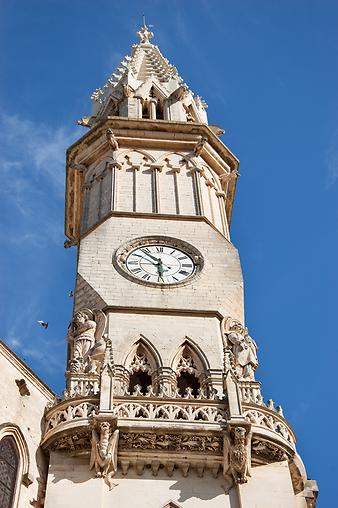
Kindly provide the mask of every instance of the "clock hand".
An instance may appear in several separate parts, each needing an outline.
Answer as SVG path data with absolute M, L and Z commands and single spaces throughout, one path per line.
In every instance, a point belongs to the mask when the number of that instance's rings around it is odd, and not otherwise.
M 157 266 L 158 276 L 158 280 L 160 279 L 164 282 L 163 276 L 164 270 L 162 261 L 159 258 L 158 260 Z
M 149 253 L 144 253 L 144 254 L 152 259 L 158 263 L 159 258 L 157 258 L 151 254 Z

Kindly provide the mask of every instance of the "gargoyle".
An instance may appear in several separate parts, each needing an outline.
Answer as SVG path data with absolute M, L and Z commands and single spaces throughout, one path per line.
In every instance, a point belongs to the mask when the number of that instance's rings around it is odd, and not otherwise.
M 243 427 L 238 426 L 230 429 L 228 438 L 226 438 L 227 444 L 224 451 L 225 454 L 224 459 L 224 475 L 231 474 L 236 484 L 246 483 L 249 470 L 249 461 L 247 447 L 247 443 L 248 439 L 247 430 Z
M 110 491 L 114 487 L 113 478 L 117 469 L 117 456 L 118 446 L 119 430 L 117 429 L 112 432 L 111 425 L 109 422 L 101 422 L 99 426 L 99 435 L 95 428 L 92 430 L 92 444 L 90 462 L 90 470 L 95 467 L 96 477 L 100 478 L 102 477 L 108 486 Z

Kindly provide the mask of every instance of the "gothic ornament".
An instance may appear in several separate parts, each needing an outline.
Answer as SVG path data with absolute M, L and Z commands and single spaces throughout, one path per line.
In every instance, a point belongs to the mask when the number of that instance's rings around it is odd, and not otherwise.
M 70 325 L 68 332 L 68 340 L 70 344 L 71 351 L 70 370 L 75 373 L 86 372 L 97 372 L 100 363 L 104 357 L 106 346 L 106 339 L 103 335 L 106 325 L 107 318 L 101 310 L 96 310 L 92 311 L 88 309 L 83 309 L 80 311 L 76 312 Z
M 230 428 L 228 437 L 226 438 L 227 444 L 227 450 L 225 450 L 224 467 L 224 475 L 231 474 L 236 484 L 246 483 L 248 474 L 249 464 L 247 447 L 248 441 L 248 436 L 246 428 L 239 426 Z
M 194 148 L 194 154 L 195 156 L 199 156 L 202 152 L 207 142 L 208 141 L 206 137 L 204 137 L 200 136 L 200 138 L 198 142 L 196 144 Z
M 117 455 L 118 447 L 119 429 L 112 430 L 112 425 L 108 422 L 104 421 L 99 424 L 99 434 L 95 428 L 92 430 L 91 454 L 90 461 L 90 469 L 95 468 L 96 477 L 104 479 L 110 490 L 114 487 L 113 481 L 112 481 L 117 469 Z
M 106 138 L 109 145 L 111 149 L 115 152 L 118 150 L 119 146 L 116 138 L 112 129 L 108 128 L 106 132 Z
M 222 452 L 222 440 L 220 436 L 209 435 L 169 434 L 139 433 L 122 433 L 120 440 L 121 449 L 132 450 L 145 450 L 150 449 L 155 450 L 180 451 L 191 451 L 218 454 Z
M 144 24 L 141 28 L 136 34 L 140 39 L 141 44 L 148 44 L 151 38 L 153 38 L 154 34 L 153 32 L 149 31 L 147 25 Z
M 235 371 L 240 380 L 247 380 L 251 381 L 254 380 L 254 372 L 258 366 L 257 351 L 257 346 L 254 340 L 249 336 L 247 328 L 242 325 L 239 321 L 231 318 L 226 318 L 223 324 L 224 338 L 224 352 L 228 363 L 229 360 L 226 354 L 229 350 L 232 351 Z

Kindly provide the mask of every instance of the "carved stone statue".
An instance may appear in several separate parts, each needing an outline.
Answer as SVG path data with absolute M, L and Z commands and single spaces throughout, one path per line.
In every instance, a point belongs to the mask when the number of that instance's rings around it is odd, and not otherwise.
M 112 150 L 115 152 L 118 150 L 119 146 L 115 136 L 113 130 L 109 128 L 106 132 L 106 138 Z
M 95 364 L 96 367 L 98 361 L 103 358 L 105 350 L 105 341 L 103 335 L 106 325 L 106 316 L 102 311 L 98 310 L 91 311 L 88 309 L 83 309 L 80 311 L 76 312 L 74 316 L 68 331 L 68 338 L 71 348 L 71 370 L 74 372 L 82 372 L 89 368 L 92 372 Z
M 247 432 L 245 428 L 240 426 L 230 429 L 229 435 L 227 439 L 228 448 L 225 452 L 224 474 L 231 474 L 236 484 L 247 483 L 248 469 L 249 465 L 248 464 L 247 439 Z
M 196 144 L 194 148 L 194 152 L 195 156 L 199 156 L 200 155 L 208 140 L 207 139 L 207 138 L 200 136 L 200 138 L 198 142 Z
M 99 426 L 99 434 L 94 428 L 92 432 L 92 444 L 90 462 L 90 470 L 95 467 L 96 477 L 103 478 L 111 490 L 114 485 L 112 480 L 117 470 L 117 456 L 118 446 L 119 430 L 115 429 L 112 433 L 111 423 L 107 422 L 101 422 Z
M 254 380 L 254 372 L 258 366 L 257 351 L 257 346 L 254 340 L 248 335 L 248 331 L 239 321 L 229 318 L 225 321 L 224 328 L 224 333 L 226 341 L 225 350 L 231 349 L 233 354 L 235 367 L 236 372 L 240 379 L 247 380 Z

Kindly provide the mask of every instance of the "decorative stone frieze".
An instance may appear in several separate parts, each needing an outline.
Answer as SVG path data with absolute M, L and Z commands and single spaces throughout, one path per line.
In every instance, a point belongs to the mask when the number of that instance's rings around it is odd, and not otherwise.
M 185 451 L 204 452 L 218 454 L 222 452 L 223 446 L 223 438 L 212 435 L 203 435 L 197 436 L 193 434 L 175 434 L 169 433 L 163 434 L 149 433 L 121 433 L 120 440 L 120 445 L 122 450 L 160 450 L 181 452 Z

